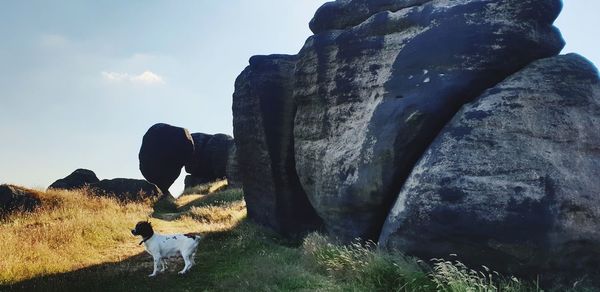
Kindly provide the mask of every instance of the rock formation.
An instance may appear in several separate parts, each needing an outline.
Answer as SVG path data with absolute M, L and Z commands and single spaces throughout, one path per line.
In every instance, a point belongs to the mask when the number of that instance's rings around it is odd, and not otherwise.
M 530 276 L 537 272 L 558 280 L 587 275 L 600 281 L 600 273 L 593 269 L 600 264 L 600 197 L 600 83 L 597 70 L 579 55 L 557 56 L 564 44 L 559 31 L 552 24 L 561 10 L 561 0 L 339 0 L 323 4 L 309 25 L 314 33 L 297 55 L 253 56 L 249 65 L 237 78 L 233 98 L 234 132 L 238 162 L 250 219 L 283 232 L 318 229 L 321 221 L 330 235 L 348 241 L 355 238 L 378 239 L 383 246 L 427 259 L 455 254 L 474 267 L 485 265 L 504 272 Z
M 226 169 L 226 176 L 228 183 L 228 187 L 233 188 L 242 188 L 241 176 L 239 172 L 239 168 L 237 150 L 235 143 L 230 147 Z
M 233 99 L 234 131 L 239 171 L 242 181 L 249 217 L 255 221 L 284 233 L 298 233 L 317 228 L 321 223 L 299 182 L 295 169 L 293 141 L 293 124 L 296 105 L 293 96 L 294 68 L 297 60 L 296 56 L 275 55 L 271 56 L 255 56 L 250 59 L 250 64 L 237 79 Z
M 41 202 L 38 196 L 38 192 L 33 190 L 28 189 L 12 185 L 2 184 L 4 185 L 0 185 L 0 217 L 7 215 L 12 212 L 17 211 L 31 211 L 35 209 Z
M 92 189 L 95 194 L 105 196 L 113 197 L 124 201 L 133 200 L 133 201 L 146 199 L 159 198 L 162 194 L 161 190 L 156 185 L 144 180 L 120 178 L 113 179 L 105 179 L 90 185 L 90 189 Z
M 180 175 L 182 167 L 191 159 L 194 152 L 194 143 L 187 129 L 160 123 L 154 125 L 148 130 L 144 136 L 139 154 L 140 170 L 145 178 L 150 182 L 157 185 L 165 195 L 170 195 L 169 188 Z
M 206 134 L 202 133 L 193 133 L 191 134 L 194 144 L 194 152 L 191 159 L 186 163 L 185 168 L 186 172 L 194 177 L 196 181 L 203 181 L 203 183 L 208 182 L 212 180 L 212 171 L 210 170 L 209 163 L 210 163 L 209 158 L 204 154 L 204 150 L 208 142 L 213 135 Z
M 427 146 L 461 105 L 534 60 L 555 55 L 562 49 L 563 43 L 559 33 L 552 25 L 560 10 L 560 0 L 509 0 L 493 1 L 477 0 L 443 1 L 400 1 L 338 1 L 329 5 L 340 6 L 338 19 L 351 18 L 323 31 L 310 38 L 300 52 L 295 76 L 294 95 L 298 105 L 294 127 L 296 166 L 301 183 L 315 208 L 324 221 L 329 232 L 347 240 L 357 237 L 376 239 L 387 214 L 405 178 Z M 351 7 L 368 3 L 370 15 L 352 16 L 357 13 Z M 321 13 L 317 13 L 314 25 L 318 24 Z M 387 11 L 391 6 L 399 10 Z
M 190 174 L 186 179 L 186 188 L 206 183 L 225 178 L 235 183 L 237 170 L 235 169 L 237 162 L 233 161 L 235 148 L 234 142 L 231 136 L 224 134 L 218 134 L 212 135 L 201 133 L 193 133 L 192 137 L 194 141 L 195 147 L 194 153 L 191 160 L 185 166 L 186 172 Z
M 226 169 L 229 158 L 230 151 L 234 144 L 233 138 L 231 136 L 224 134 L 214 134 L 208 141 L 203 150 L 203 155 L 208 163 L 207 167 L 210 171 L 211 178 L 216 179 L 221 179 L 226 177 Z
M 600 148 L 600 80 L 597 69 L 578 55 L 566 55 L 537 61 L 487 91 L 473 102 L 465 105 L 442 131 L 417 164 L 400 193 L 383 229 L 380 242 L 384 246 L 398 249 L 425 259 L 456 254 L 464 261 L 478 266 L 484 263 L 490 267 L 502 271 L 533 276 L 540 274 L 544 276 L 572 273 L 576 277 L 598 272 L 596 268 L 600 263 Z
M 51 189 L 64 189 L 68 190 L 80 188 L 90 184 L 99 182 L 99 180 L 94 172 L 90 170 L 84 169 L 78 169 L 66 177 L 58 180 L 51 184 L 48 188 Z
M 282 208 L 290 198 L 303 198 L 305 194 L 330 234 L 348 240 L 358 237 L 376 239 L 390 207 L 410 171 L 428 145 L 462 105 L 534 60 L 556 55 L 564 45 L 560 33 L 551 25 L 561 9 L 560 0 L 462 0 L 456 1 L 428 0 L 384 0 L 378 1 L 342 0 L 323 4 L 311 22 L 311 28 L 314 32 L 297 56 L 275 55 L 252 57 L 249 66 L 238 78 L 234 95 L 234 131 L 246 196 L 250 217 L 272 226 L 281 221 L 274 213 L 289 213 Z M 290 189 L 294 195 L 280 197 L 281 191 L 272 191 L 276 189 Z M 277 183 L 274 179 L 291 178 Z M 297 177 L 301 185 L 294 185 Z

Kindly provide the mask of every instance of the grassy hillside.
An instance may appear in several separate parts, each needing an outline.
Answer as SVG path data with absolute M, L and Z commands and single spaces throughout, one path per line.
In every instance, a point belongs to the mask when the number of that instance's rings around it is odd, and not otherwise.
M 123 204 L 111 199 L 94 197 L 85 191 L 51 191 L 40 194 L 45 206 L 31 214 L 14 214 L 0 223 L 0 291 L 183 291 L 541 291 L 532 283 L 525 283 L 514 278 L 504 278 L 492 272 L 483 273 L 472 271 L 457 262 L 436 261 L 425 263 L 397 254 L 391 254 L 378 250 L 373 243 L 357 243 L 345 246 L 336 244 L 320 234 L 310 234 L 300 242 L 288 241 L 247 221 L 245 206 L 240 190 L 230 190 L 209 194 L 195 194 L 180 197 L 178 213 L 154 214 L 150 220 L 159 233 L 201 232 L 206 236 L 199 247 L 196 264 L 188 274 L 182 276 L 175 273 L 184 266 L 180 259 L 171 261 L 167 272 L 153 278 L 146 277 L 152 270 L 151 258 L 138 243 L 140 239 L 132 236 L 129 231 L 137 221 L 147 219 L 152 213 L 151 202 Z

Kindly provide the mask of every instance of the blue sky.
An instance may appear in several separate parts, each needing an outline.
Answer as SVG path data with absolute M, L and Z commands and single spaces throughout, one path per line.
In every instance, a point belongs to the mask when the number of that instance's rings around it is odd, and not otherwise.
M 44 188 L 57 179 L 65 176 L 77 168 L 90 168 L 102 179 L 120 177 L 142 178 L 138 168 L 137 155 L 143 134 L 153 123 L 164 122 L 186 127 L 192 132 L 232 134 L 231 101 L 235 77 L 244 69 L 250 56 L 258 54 L 296 53 L 310 34 L 307 23 L 324 0 L 132 1 L 4 1 L 0 3 L 0 182 Z M 599 34 L 600 22 L 595 14 L 600 8 L 599 1 L 566 0 L 563 12 L 557 23 L 567 42 L 564 52 L 577 52 L 600 65 Z M 171 189 L 173 193 L 179 192 L 183 187 L 182 178 Z

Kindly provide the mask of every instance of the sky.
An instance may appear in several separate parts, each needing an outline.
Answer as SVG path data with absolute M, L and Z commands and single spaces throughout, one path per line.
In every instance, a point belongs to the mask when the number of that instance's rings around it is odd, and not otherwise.
M 100 179 L 125 178 L 143 178 L 139 171 L 137 157 L 143 134 L 153 124 L 161 122 L 184 127 L 193 132 L 232 134 L 231 104 L 235 78 L 247 66 L 249 57 L 256 54 L 297 53 L 309 35 L 308 23 L 316 10 L 326 0 L 197 0 L 157 1 L 25 0 L 27 1 L 0 1 L 0 182 L 42 188 L 80 168 L 92 169 Z M 600 1 L 564 0 L 563 12 L 556 23 L 567 43 L 563 53 L 574 52 L 582 54 L 596 64 L 600 64 L 600 19 L 595 15 L 600 9 Z M 182 176 L 170 189 L 174 195 L 183 189 L 183 170 Z

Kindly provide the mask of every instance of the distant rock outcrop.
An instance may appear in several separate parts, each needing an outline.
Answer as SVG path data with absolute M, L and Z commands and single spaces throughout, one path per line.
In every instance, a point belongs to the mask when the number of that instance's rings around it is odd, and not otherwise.
M 194 152 L 191 159 L 185 164 L 185 169 L 187 173 L 195 177 L 198 181 L 202 180 L 206 180 L 206 182 L 213 180 L 212 173 L 210 166 L 210 158 L 205 154 L 204 150 L 208 142 L 212 137 L 213 135 L 202 133 L 192 133 L 191 135 L 194 142 Z
M 135 201 L 154 198 L 159 198 L 162 194 L 161 190 L 156 185 L 144 180 L 120 178 L 113 179 L 105 179 L 90 185 L 90 187 L 93 191 L 94 194 L 105 196 L 114 197 L 120 200 L 127 201 Z
M 84 169 L 78 169 L 66 177 L 58 180 L 51 184 L 48 188 L 51 189 L 63 189 L 68 190 L 80 188 L 90 184 L 99 182 L 99 180 L 94 172 L 90 170 Z
M 296 233 L 318 228 L 321 223 L 299 182 L 295 168 L 293 141 L 293 124 L 296 105 L 293 97 L 294 83 L 294 70 L 297 60 L 296 56 L 275 55 L 271 56 L 255 56 L 250 59 L 250 64 L 237 79 L 233 96 L 234 132 L 238 161 L 238 166 L 243 186 L 249 217 L 255 221 L 284 233 Z
M 169 188 L 180 175 L 182 167 L 191 160 L 194 150 L 194 143 L 187 129 L 182 128 L 160 123 L 154 125 L 148 130 L 144 136 L 139 154 L 139 168 L 145 178 L 150 182 L 157 185 L 165 195 L 169 195 Z
M 463 262 L 478 266 L 482 264 L 500 271 L 532 276 L 540 275 L 545 281 L 572 276 L 571 280 L 587 275 L 600 280 L 597 268 L 600 264 L 600 127 L 600 80 L 597 70 L 586 60 L 577 55 L 566 55 L 537 61 L 487 91 L 473 102 L 464 106 L 442 131 L 415 167 L 399 195 L 383 229 L 379 244 L 427 259 L 457 254 Z
M 210 174 L 212 179 L 221 179 L 226 177 L 226 170 L 229 158 L 230 149 L 234 144 L 233 138 L 231 136 L 224 134 L 214 134 L 208 141 L 205 146 L 201 155 L 206 158 L 205 161 L 208 161 L 208 165 L 206 167 L 210 170 Z
M 12 185 L 2 184 L 4 185 L 0 185 L 0 217 L 8 214 L 15 211 L 31 211 L 35 209 L 41 202 L 38 196 L 38 192 L 33 190 L 28 189 Z
M 240 180 L 234 176 L 237 174 L 235 158 L 235 145 L 232 137 L 225 134 L 215 134 L 213 135 L 201 133 L 193 133 L 192 135 L 195 145 L 195 149 L 192 158 L 185 166 L 186 172 L 190 174 L 186 179 L 186 188 L 226 178 L 234 183 Z

